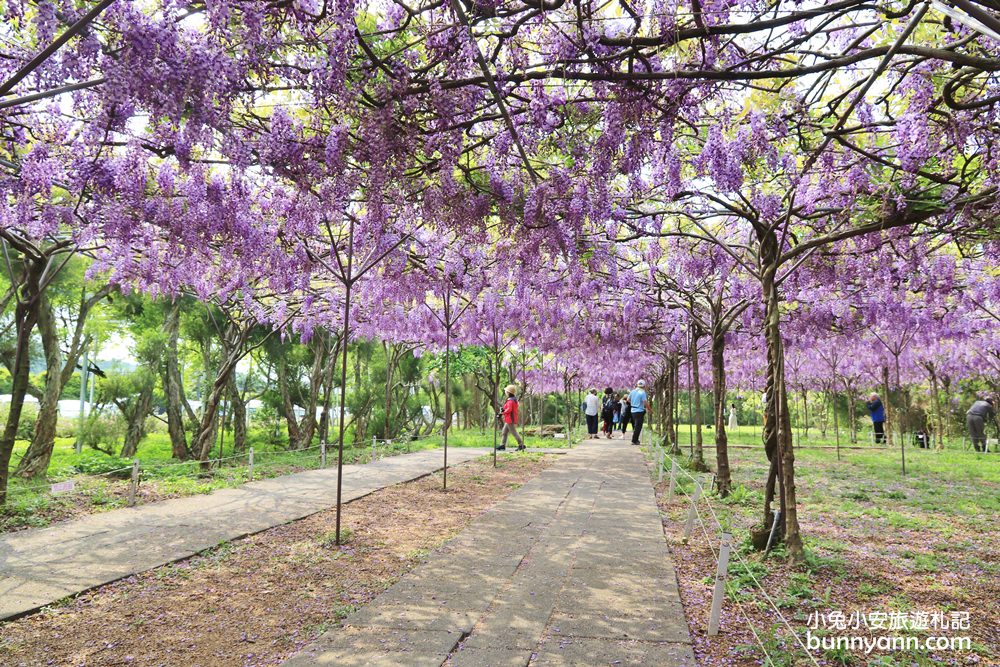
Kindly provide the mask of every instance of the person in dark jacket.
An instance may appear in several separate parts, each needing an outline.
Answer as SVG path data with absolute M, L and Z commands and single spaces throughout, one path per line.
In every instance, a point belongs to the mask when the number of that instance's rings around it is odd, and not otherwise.
M 1000 426 L 997 426 L 997 414 L 993 398 L 989 397 L 982 400 L 975 401 L 968 411 L 966 416 L 969 435 L 976 452 L 987 452 L 986 424 L 991 423 L 1000 430 Z
M 885 443 L 884 421 L 885 423 L 885 409 L 878 395 L 874 392 L 870 394 L 869 399 L 865 404 L 872 420 L 874 433 L 874 439 L 876 444 Z
M 607 439 L 611 439 L 615 420 L 616 408 L 620 409 L 620 405 L 614 394 L 612 387 L 607 387 L 604 391 L 601 416 L 603 423 L 602 431 Z
M 621 394 L 620 402 L 619 419 L 620 428 L 621 426 L 622 438 L 624 439 L 627 428 L 630 422 L 630 404 L 628 398 L 628 393 L 626 392 Z

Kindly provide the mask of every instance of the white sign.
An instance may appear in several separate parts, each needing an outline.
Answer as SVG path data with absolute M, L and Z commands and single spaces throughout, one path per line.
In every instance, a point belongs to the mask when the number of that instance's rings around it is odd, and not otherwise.
M 56 483 L 51 484 L 50 489 L 51 493 L 54 494 L 73 491 L 75 487 L 75 481 L 70 480 L 67 481 Z

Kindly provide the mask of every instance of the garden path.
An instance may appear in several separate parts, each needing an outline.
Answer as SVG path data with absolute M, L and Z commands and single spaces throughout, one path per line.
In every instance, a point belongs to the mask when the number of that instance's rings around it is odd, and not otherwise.
M 257 481 L 203 495 L 190 496 L 91 515 L 44 528 L 16 532 L 0 536 L 0 620 L 19 616 L 80 592 L 162 565 L 180 560 L 224 542 L 271 528 L 336 506 L 336 467 L 331 467 Z M 342 497 L 345 503 L 386 487 L 433 473 L 443 466 L 440 448 L 384 458 L 364 465 L 344 465 Z M 492 451 L 486 448 L 454 448 L 449 448 L 449 464 L 460 464 Z
M 477 520 L 389 589 L 284 664 L 288 667 L 311 665 L 441 667 L 550 667 L 570 665 L 655 665 L 659 667 L 694 666 L 692 645 L 647 468 L 638 449 L 620 442 L 589 441 L 571 451 Z

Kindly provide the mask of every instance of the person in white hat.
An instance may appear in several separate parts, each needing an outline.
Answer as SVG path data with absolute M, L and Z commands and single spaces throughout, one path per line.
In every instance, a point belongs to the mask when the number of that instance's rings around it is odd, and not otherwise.
M 630 418 L 633 426 L 632 445 L 639 445 L 641 432 L 645 415 L 649 405 L 648 396 L 644 388 L 646 383 L 641 379 L 636 382 L 636 388 L 631 391 L 629 395 L 630 411 Z
M 497 450 L 500 451 L 506 451 L 506 446 L 508 439 L 508 435 L 512 436 L 518 445 L 517 450 L 522 452 L 525 448 L 523 440 L 516 428 L 519 420 L 518 409 L 519 405 L 516 396 L 516 385 L 508 385 L 505 389 L 505 399 L 500 416 L 502 417 L 503 423 L 501 435 L 501 443 Z

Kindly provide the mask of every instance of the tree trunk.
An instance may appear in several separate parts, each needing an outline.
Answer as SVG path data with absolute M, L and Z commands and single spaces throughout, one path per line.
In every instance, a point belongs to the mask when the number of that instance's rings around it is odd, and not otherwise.
M 138 446 L 145 434 L 145 424 L 146 418 L 149 413 L 152 399 L 154 384 L 151 379 L 143 386 L 138 397 L 134 401 L 129 412 L 123 411 L 128 421 L 127 429 L 124 443 L 120 454 L 120 458 L 131 458 L 136 455 Z
M 674 456 L 681 454 L 676 438 L 676 433 L 674 425 L 674 408 L 676 400 L 675 395 L 675 380 L 676 366 L 675 362 L 676 356 L 673 352 L 668 359 L 666 377 L 664 401 L 665 414 L 664 415 L 664 427 L 666 442 L 669 446 L 669 453 Z
M 277 351 L 280 357 L 276 362 L 276 367 L 279 393 L 282 399 L 283 412 L 286 420 L 289 443 L 289 449 L 298 449 L 301 445 L 301 435 L 298 420 L 294 410 L 294 404 L 291 396 L 288 379 L 288 370 L 287 351 L 282 348 Z
M 777 417 L 774 398 L 774 363 L 769 349 L 768 353 L 767 376 L 764 394 L 766 399 L 763 408 L 763 425 L 762 438 L 764 446 L 765 454 L 769 462 L 769 470 L 765 488 L 764 509 L 762 525 L 762 529 L 766 530 L 770 526 L 772 510 L 772 505 L 776 489 L 780 459 L 778 455 L 778 440 Z
M 208 460 L 215 442 L 215 429 L 217 413 L 220 401 L 228 386 L 230 375 L 234 370 L 237 363 L 245 354 L 243 350 L 246 340 L 245 335 L 240 335 L 237 343 L 227 347 L 228 352 L 227 357 L 220 366 L 217 376 L 205 401 L 197 435 L 192 444 L 192 449 L 197 453 L 203 469 L 209 468 Z
M 766 300 L 766 326 L 765 330 L 769 355 L 773 360 L 773 392 L 771 400 L 776 414 L 777 446 L 779 461 L 778 479 L 781 487 L 782 507 L 782 522 L 784 526 L 784 540 L 788 554 L 794 562 L 803 562 L 804 552 L 797 516 L 796 494 L 794 474 L 794 455 L 784 370 L 784 359 L 783 342 L 780 330 L 780 318 L 778 290 L 774 277 L 778 267 L 773 265 L 765 270 L 762 277 L 762 285 Z
M 857 445 L 857 418 L 856 409 L 857 405 L 856 392 L 854 385 L 845 378 L 843 382 L 847 399 L 848 416 L 850 431 L 850 440 L 852 444 Z
M 39 298 L 37 325 L 42 340 L 46 363 L 46 377 L 33 437 L 14 474 L 29 478 L 41 477 L 45 475 L 53 452 L 58 415 L 58 401 L 62 391 L 61 373 L 63 363 L 53 308 L 47 297 L 43 293 Z
M 45 476 L 53 451 L 58 418 L 58 400 L 75 369 L 83 349 L 91 343 L 91 337 L 83 334 L 85 321 L 92 307 L 109 293 L 111 288 L 107 286 L 88 298 L 82 293 L 73 334 L 64 360 L 61 349 L 54 310 L 44 294 L 40 296 L 38 320 L 37 324 L 42 340 L 46 363 L 46 376 L 33 438 L 28 450 L 19 465 L 16 473 L 28 477 Z
M 839 419 L 837 409 L 836 392 L 831 388 L 830 392 L 831 394 L 830 401 L 833 408 L 833 422 L 835 434 L 835 442 L 838 461 L 841 459 L 840 448 L 840 442 Z
M 233 441 L 234 453 L 243 453 L 246 449 L 247 423 L 247 413 L 245 400 L 239 389 L 234 372 L 230 377 L 230 389 L 229 393 L 231 407 L 232 405 L 231 415 L 233 426 Z
M 692 468 L 697 471 L 706 471 L 707 467 L 704 460 L 703 445 L 701 393 L 699 370 L 699 363 L 698 342 L 702 334 L 700 328 L 696 326 L 692 328 L 689 354 L 692 374 L 692 386 L 694 405 L 695 440 L 693 453 Z
M 807 441 L 809 438 L 809 416 L 808 395 L 808 391 L 804 385 L 802 389 L 803 407 L 803 420 L 804 436 Z
M 893 446 L 893 428 L 892 428 L 894 412 L 891 406 L 892 403 L 891 398 L 889 380 L 889 370 L 888 366 L 882 366 L 882 379 L 884 398 L 883 403 L 885 414 L 884 431 L 885 429 L 885 441 L 884 446 L 889 447 Z
M 10 463 L 26 392 L 28 388 L 30 359 L 29 348 L 31 333 L 38 319 L 39 303 L 39 279 L 45 265 L 41 262 L 26 263 L 25 278 L 14 312 L 14 326 L 17 335 L 11 368 L 12 382 L 11 400 L 5 427 L 0 445 L 0 505 L 6 504 L 8 483 L 10 472 Z
M 935 435 L 936 443 L 935 448 L 938 450 L 944 450 L 943 435 L 943 412 L 936 369 L 933 363 L 927 363 L 926 366 L 929 372 L 931 383 L 935 414 Z
M 712 349 L 711 353 L 713 372 L 713 389 L 714 407 L 717 474 L 716 481 L 719 494 L 723 498 L 729 495 L 731 484 L 731 475 L 728 456 L 728 438 L 726 428 L 725 408 L 727 387 L 724 362 L 725 352 L 725 332 L 717 329 L 712 333 Z
M 163 382 L 165 391 L 168 431 L 171 443 L 172 457 L 184 461 L 192 455 L 188 447 L 183 411 L 182 382 L 178 357 L 178 340 L 180 301 L 175 301 L 168 310 L 164 326 L 167 337 L 164 353 L 165 357 L 165 366 Z

